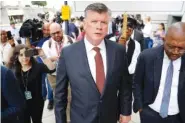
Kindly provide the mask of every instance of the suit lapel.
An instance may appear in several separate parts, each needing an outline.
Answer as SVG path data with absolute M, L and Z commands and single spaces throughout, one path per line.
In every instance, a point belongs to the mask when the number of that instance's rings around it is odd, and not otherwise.
M 181 90 L 182 89 L 185 82 L 185 56 L 184 54 L 181 58 L 181 65 L 179 77 L 179 90 Z
M 158 55 L 157 56 L 155 60 L 154 61 L 154 70 L 153 68 L 154 72 L 154 88 L 155 98 L 156 96 L 159 88 L 161 76 L 162 67 L 164 54 L 164 47 L 162 46 L 158 48 L 161 50 L 157 50 Z
M 114 64 L 115 58 L 115 50 L 114 50 L 112 46 L 111 48 L 111 45 L 109 41 L 105 40 L 106 52 L 107 67 L 107 72 L 105 82 L 103 91 L 101 97 L 102 98 L 105 92 L 107 84 L 109 81 L 108 82 L 109 79 L 110 74 L 111 75 Z
M 85 72 L 85 75 L 88 79 L 90 81 L 88 81 L 96 91 L 100 94 L 95 82 L 91 73 L 91 72 L 88 61 L 86 50 L 84 41 L 79 42 L 81 43 L 81 49 L 82 49 L 80 54 L 78 55 L 83 57 L 82 58 L 81 60 L 82 62 L 81 61 L 82 65 L 80 66 L 85 66 L 80 68 L 81 69 L 85 68 L 84 69 L 83 75 Z

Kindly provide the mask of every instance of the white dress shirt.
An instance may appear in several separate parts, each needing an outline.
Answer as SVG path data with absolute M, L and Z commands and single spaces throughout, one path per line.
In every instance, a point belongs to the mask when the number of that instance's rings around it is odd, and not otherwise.
M 19 40 L 20 40 L 19 29 L 15 28 L 11 28 L 11 33 L 15 41 L 16 39 L 16 41 Z
M 7 63 L 8 62 L 10 57 L 9 57 L 11 46 L 9 43 L 10 42 L 5 42 L 7 43 L 2 43 L 4 44 L 0 43 L 0 54 L 1 62 Z
M 138 41 L 134 40 L 135 46 L 134 52 L 132 57 L 131 62 L 128 68 L 129 74 L 134 74 L 135 72 L 135 70 L 137 62 L 138 57 L 141 51 L 141 47 Z M 126 53 L 128 49 L 128 44 L 130 40 L 129 39 L 126 43 Z
M 177 58 L 179 59 L 173 61 L 173 66 L 174 66 L 172 82 L 171 91 L 170 100 L 169 104 L 168 115 L 175 115 L 179 113 L 178 100 L 178 90 L 179 80 L 179 76 L 180 70 L 179 72 L 181 65 L 181 58 Z M 157 96 L 153 104 L 149 105 L 151 108 L 157 112 L 160 112 L 161 103 L 162 103 L 163 94 L 165 83 L 167 71 L 168 67 L 170 63 L 170 60 L 164 51 L 164 55 L 161 76 L 160 84 Z
M 95 58 L 94 58 L 96 54 L 96 53 L 97 52 L 92 49 L 96 46 L 93 46 L 85 37 L 84 40 L 87 56 L 89 65 L 92 76 L 95 82 L 96 82 L 96 69 Z M 107 66 L 106 53 L 106 48 L 104 40 L 96 47 L 99 47 L 100 49 L 100 51 L 103 61 L 105 76 L 106 77 L 107 70 Z
M 45 41 L 42 47 L 42 51 L 43 50 L 45 55 L 46 55 L 47 58 L 58 56 L 58 53 L 57 49 L 59 49 L 60 49 L 60 47 L 56 41 L 54 41 L 51 37 L 49 40 Z M 62 46 L 62 48 L 70 45 L 70 42 L 69 44 L 68 39 L 66 35 L 63 35 L 64 40 L 62 41 L 65 41 L 61 44 Z M 51 47 L 49 47 L 49 43 L 51 39 Z M 55 72 L 53 73 L 52 74 L 52 75 L 56 75 L 56 72 Z M 57 62 L 52 62 L 55 64 L 57 64 Z M 74 39 L 71 40 L 74 42 Z M 56 45 L 57 47 L 57 48 L 56 50 Z
M 145 38 L 150 37 L 151 37 L 152 33 L 152 25 L 149 21 L 148 23 L 146 23 L 143 30 L 142 31 L 144 35 Z
M 57 44 L 58 50 L 59 48 L 56 41 L 55 42 L 52 38 L 44 42 L 43 46 L 42 47 L 42 48 L 44 52 L 48 59 L 49 58 L 54 56 L 58 56 L 57 50 L 56 47 Z M 64 47 L 70 45 L 70 42 L 69 44 L 68 39 L 66 35 L 63 35 L 64 41 L 61 45 L 64 45 L 61 47 Z M 49 43 L 51 39 L 51 46 L 49 49 Z M 71 40 L 74 42 L 74 39 Z
M 131 36 L 132 39 L 134 39 L 135 31 L 134 29 Z

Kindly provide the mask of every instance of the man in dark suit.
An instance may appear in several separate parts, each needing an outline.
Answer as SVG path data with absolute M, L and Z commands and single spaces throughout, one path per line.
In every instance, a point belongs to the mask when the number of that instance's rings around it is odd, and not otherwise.
M 17 83 L 16 82 L 15 76 L 14 76 L 13 72 L 6 68 L 2 66 L 1 67 L 1 122 L 4 123 L 22 123 L 22 122 L 19 116 L 21 116 L 21 113 L 24 107 L 25 101 L 23 95 L 22 95 L 19 87 Z
M 57 73 L 57 80 L 55 96 L 55 107 L 56 123 L 66 123 L 66 112 L 68 89 L 68 82 L 70 82 L 71 92 L 72 96 L 71 105 L 71 111 L 70 113 L 71 123 L 116 123 L 120 115 L 120 123 L 128 123 L 131 118 L 131 110 L 132 94 L 131 92 L 132 88 L 132 84 L 129 79 L 128 68 L 126 57 L 125 48 L 122 46 L 111 41 L 103 39 L 107 33 L 108 29 L 109 16 L 108 13 L 108 8 L 104 4 L 100 3 L 94 3 L 89 5 L 88 5 L 85 11 L 84 27 L 86 34 L 84 40 L 76 43 L 70 46 L 63 48 L 62 52 L 59 59 Z
M 179 22 L 173 25 L 169 28 L 165 38 L 164 46 L 162 46 L 151 49 L 146 50 L 142 52 L 138 59 L 134 80 L 134 112 L 140 111 L 141 123 L 185 123 L 185 105 L 184 107 L 185 101 L 185 34 L 185 23 Z
M 133 30 L 131 38 L 134 40 L 138 41 L 139 42 L 141 47 L 141 51 L 143 51 L 144 47 L 144 37 L 142 31 L 139 30 L 137 26 L 139 25 L 136 19 L 134 19 L 132 15 L 129 15 L 128 20 L 127 19 L 128 23 L 130 21 L 131 22 L 131 26 L 132 26 L 134 30 Z

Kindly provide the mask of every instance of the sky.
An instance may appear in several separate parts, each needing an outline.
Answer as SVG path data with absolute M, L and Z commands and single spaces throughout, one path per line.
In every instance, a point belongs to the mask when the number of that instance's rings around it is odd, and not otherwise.
M 60 9 L 63 4 L 64 6 L 64 0 L 53 0 L 55 1 L 51 0 L 46 0 L 47 2 L 47 7 L 52 8 L 54 7 L 56 9 Z M 3 4 L 8 5 L 14 6 L 18 5 L 18 1 L 19 0 L 14 0 L 8 1 L 10 0 L 7 0 L 3 2 L 5 3 Z M 21 1 L 21 3 L 23 6 L 27 5 L 31 5 L 31 0 L 20 0 L 19 1 Z M 68 1 L 68 5 L 72 5 L 74 3 L 72 1 Z

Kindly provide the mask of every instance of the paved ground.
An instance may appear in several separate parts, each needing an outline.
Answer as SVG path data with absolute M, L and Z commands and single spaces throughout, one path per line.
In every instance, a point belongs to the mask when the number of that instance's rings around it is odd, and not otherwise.
M 42 119 L 43 123 L 55 123 L 55 119 L 54 112 L 53 110 L 49 111 L 47 108 L 47 106 L 48 102 L 46 100 L 45 104 L 43 116 L 43 121 Z M 129 123 L 140 123 L 139 115 L 138 114 L 134 114 L 133 112 L 132 117 L 132 121 Z

